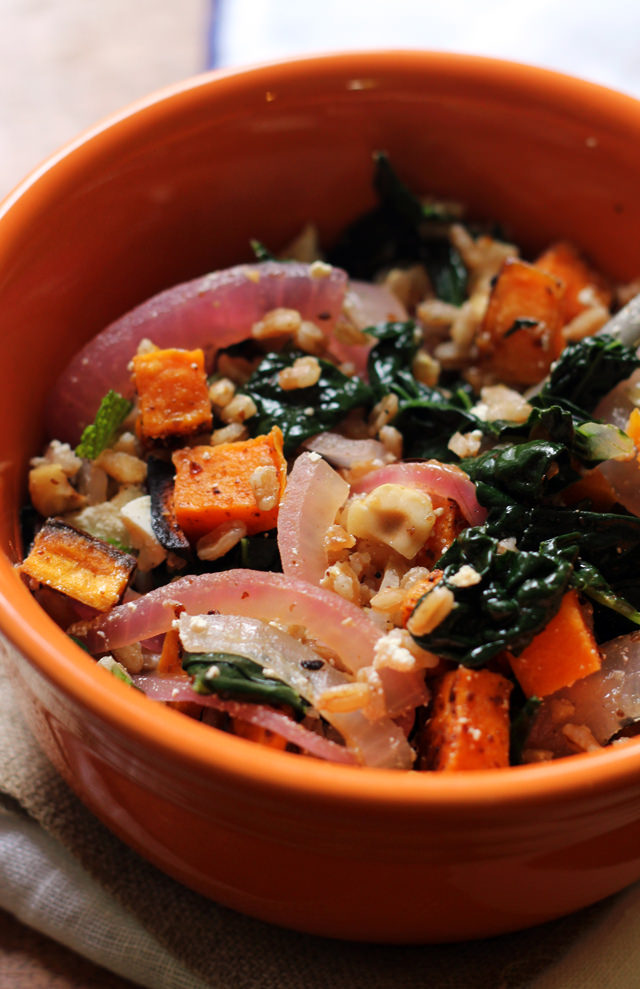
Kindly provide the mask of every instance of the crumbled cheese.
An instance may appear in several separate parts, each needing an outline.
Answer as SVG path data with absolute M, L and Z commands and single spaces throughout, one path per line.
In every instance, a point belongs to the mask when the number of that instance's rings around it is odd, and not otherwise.
M 320 260 L 315 260 L 309 267 L 309 273 L 312 278 L 327 278 L 332 272 L 332 266 Z
M 504 385 L 499 384 L 482 387 L 480 393 L 480 401 L 470 410 L 474 415 L 484 421 L 506 420 L 512 422 L 525 422 L 531 414 L 532 407 L 519 392 Z
M 208 623 L 205 616 L 199 615 L 191 618 L 189 623 L 191 632 L 196 633 L 205 633 L 208 628 Z
M 123 506 L 120 512 L 122 520 L 127 529 L 131 543 L 138 552 L 138 569 L 142 572 L 147 572 L 162 563 L 168 552 L 158 541 L 153 531 L 151 517 L 151 500 L 149 495 L 142 495 Z
M 464 434 L 457 432 L 452 435 L 447 445 L 449 449 L 461 458 L 468 457 L 474 457 L 479 453 L 482 441 L 483 433 L 477 429 Z
M 394 629 L 378 639 L 374 647 L 374 654 L 373 665 L 375 670 L 385 667 L 405 672 L 410 672 L 416 669 L 416 659 L 406 647 L 403 641 L 402 629 Z
M 472 565 L 465 564 L 449 579 L 449 583 L 461 588 L 475 585 L 481 582 L 482 577 Z

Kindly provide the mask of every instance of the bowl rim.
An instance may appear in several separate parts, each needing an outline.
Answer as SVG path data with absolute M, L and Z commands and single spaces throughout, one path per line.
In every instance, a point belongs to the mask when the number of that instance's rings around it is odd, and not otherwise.
M 210 728 L 145 699 L 102 671 L 44 614 L 3 554 L 0 558 L 0 630 L 34 668 L 77 707 L 115 731 L 174 764 L 188 765 L 195 771 L 239 781 L 255 790 L 284 794 L 294 791 L 300 800 L 320 800 L 325 804 L 422 811 L 434 807 L 460 809 L 539 805 L 612 792 L 640 781 L 640 745 L 630 743 L 551 762 L 474 773 L 436 774 L 341 766 L 269 749 Z M 69 141 L 32 170 L 0 204 L 0 228 L 20 229 L 54 193 L 69 168 L 74 172 L 135 132 L 141 117 L 152 126 L 174 112 L 176 106 L 204 99 L 212 87 L 221 100 L 226 92 L 263 87 L 266 93 L 311 75 L 352 79 L 425 71 L 476 82 L 481 75 L 485 86 L 519 88 L 544 105 L 554 103 L 573 113 L 608 119 L 640 112 L 640 102 L 633 97 L 583 79 L 533 65 L 482 56 L 411 49 L 349 51 L 284 58 L 253 65 L 215 69 L 166 86 L 105 117 Z

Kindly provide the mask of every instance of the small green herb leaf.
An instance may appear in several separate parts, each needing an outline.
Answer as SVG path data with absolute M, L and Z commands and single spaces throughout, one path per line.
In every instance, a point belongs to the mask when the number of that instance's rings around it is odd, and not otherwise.
M 511 336 L 518 331 L 522 329 L 534 327 L 538 325 L 538 320 L 527 317 L 520 317 L 515 319 L 511 326 L 504 334 L 504 338 Z
M 131 410 L 133 403 L 111 389 L 103 398 L 96 414 L 94 422 L 85 428 L 75 452 L 80 457 L 91 460 L 95 459 L 110 445 L 114 438 L 117 430 Z
M 271 261 L 276 260 L 275 255 L 261 242 L 256 239 L 250 239 L 250 245 L 252 250 L 257 261 L 263 262 L 264 261 Z
M 99 660 L 97 665 L 100 665 L 114 676 L 129 686 L 138 689 L 125 667 L 111 656 L 107 656 Z

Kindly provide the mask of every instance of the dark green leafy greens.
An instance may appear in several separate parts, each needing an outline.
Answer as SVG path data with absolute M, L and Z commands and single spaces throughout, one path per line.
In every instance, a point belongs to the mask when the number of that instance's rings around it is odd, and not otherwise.
M 223 652 L 204 653 L 185 653 L 182 663 L 184 670 L 194 678 L 192 685 L 196 692 L 202 694 L 216 693 L 226 698 L 249 701 L 271 705 L 290 707 L 298 717 L 302 717 L 309 705 L 289 685 L 274 677 L 267 676 L 261 666 L 244 656 Z
M 103 398 L 96 414 L 94 422 L 85 427 L 75 452 L 80 457 L 91 460 L 96 459 L 114 440 L 117 430 L 131 410 L 133 403 L 111 389 Z
M 383 323 L 370 327 L 366 331 L 377 340 L 368 357 L 368 375 L 376 402 L 388 394 L 397 395 L 400 409 L 392 424 L 402 432 L 404 440 L 404 456 L 410 458 L 434 458 L 444 462 L 457 461 L 458 457 L 448 448 L 449 439 L 455 431 L 464 432 L 479 428 L 494 435 L 490 425 L 481 422 L 471 411 L 474 400 L 467 386 L 461 385 L 446 392 L 441 389 L 429 387 L 416 379 L 411 369 L 420 344 L 420 335 L 414 320 Z
M 371 388 L 358 377 L 349 377 L 328 361 L 320 360 L 321 376 L 314 386 L 284 391 L 277 380 L 280 371 L 291 366 L 297 358 L 307 356 L 298 350 L 267 354 L 246 385 L 244 390 L 255 402 L 258 412 L 246 422 L 254 436 L 269 432 L 273 425 L 278 425 L 283 433 L 285 454 L 292 454 L 305 439 L 319 432 L 327 430 L 342 420 L 352 408 L 370 405 L 372 396 Z
M 482 527 L 473 527 L 460 534 L 438 563 L 444 575 L 437 587 L 446 586 L 454 593 L 455 606 L 430 634 L 414 637 L 420 645 L 442 657 L 472 667 L 481 666 L 507 648 L 518 654 L 557 611 L 571 579 L 574 548 L 555 545 L 550 540 L 542 544 L 538 551 L 509 551 Z M 479 582 L 460 588 L 452 579 L 463 565 L 471 566 L 481 578 Z
M 486 525 L 462 533 L 437 564 L 444 572 L 444 584 L 454 593 L 455 607 L 433 632 L 417 639 L 423 647 L 467 666 L 481 665 L 506 648 L 519 654 L 556 613 L 564 593 L 572 586 L 591 599 L 595 607 L 596 630 L 606 638 L 640 624 L 640 519 L 625 513 L 602 513 L 564 505 L 559 496 L 579 475 L 579 466 L 588 467 L 615 455 L 632 456 L 633 443 L 620 429 L 591 421 L 590 414 L 601 397 L 640 365 L 634 351 L 605 336 L 588 339 L 567 349 L 553 369 L 549 382 L 533 400 L 535 406 L 525 423 L 493 422 L 493 436 L 478 422 L 477 427 L 494 446 L 476 458 L 464 459 L 460 464 L 474 482 L 479 502 L 489 511 Z M 464 563 L 473 567 L 482 577 L 480 583 L 460 589 L 452 579 Z M 517 553 L 504 548 L 513 543 Z
M 604 338 L 598 343 L 584 341 L 569 348 L 558 363 L 549 387 L 544 389 L 532 401 L 533 409 L 524 423 L 501 420 L 487 421 L 474 411 L 477 398 L 467 384 L 459 383 L 446 389 L 427 386 L 414 377 L 411 368 L 420 344 L 420 337 L 415 323 L 411 320 L 404 322 L 391 322 L 367 328 L 376 341 L 368 357 L 368 376 L 377 401 L 390 392 L 399 398 L 399 410 L 393 424 L 403 433 L 405 457 L 434 458 L 444 462 L 458 461 L 458 456 L 449 449 L 449 439 L 456 432 L 463 433 L 477 431 L 490 444 L 510 444 L 544 440 L 562 445 L 573 460 L 585 466 L 591 466 L 617 455 L 632 454 L 632 441 L 614 425 L 593 422 L 586 408 L 579 408 L 572 399 L 579 390 L 575 380 L 583 376 L 589 357 L 606 367 L 605 379 L 608 386 L 602 394 L 631 373 L 640 363 L 631 350 Z M 590 398 L 597 402 L 601 396 L 594 385 L 590 390 Z M 567 470 L 565 484 L 575 479 Z M 462 465 L 465 469 L 474 462 L 470 460 Z
M 349 271 L 352 277 L 371 280 L 382 270 L 391 266 L 411 265 L 422 262 L 427 270 L 436 295 L 440 298 L 459 306 L 466 298 L 467 272 L 459 253 L 447 236 L 445 225 L 456 219 L 437 206 L 425 205 L 400 180 L 393 169 L 386 154 L 378 151 L 374 156 L 374 186 L 378 199 L 378 205 L 349 226 L 328 256 L 330 262 Z

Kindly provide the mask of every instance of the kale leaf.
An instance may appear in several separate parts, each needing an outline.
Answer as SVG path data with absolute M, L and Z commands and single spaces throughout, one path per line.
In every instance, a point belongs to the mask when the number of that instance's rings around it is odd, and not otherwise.
M 598 334 L 567 346 L 553 366 L 548 381 L 533 401 L 537 405 L 561 405 L 571 411 L 579 410 L 588 413 L 592 412 L 600 400 L 621 381 L 629 377 L 640 365 L 640 361 L 634 348 L 626 346 L 608 334 Z
M 528 505 L 537 503 L 565 487 L 578 477 L 572 465 L 570 452 L 565 444 L 539 439 L 508 446 L 500 446 L 477 457 L 464 459 L 460 465 L 476 485 L 476 494 L 481 504 L 488 509 L 504 508 L 515 503 Z
M 376 342 L 369 353 L 367 372 L 376 401 L 388 394 L 395 394 L 399 400 L 399 410 L 392 424 L 402 432 L 404 441 L 404 456 L 408 458 L 435 458 L 443 462 L 455 461 L 459 459 L 448 447 L 450 436 L 457 431 L 464 432 L 479 428 L 484 433 L 497 436 L 499 431 L 470 412 L 473 401 L 466 386 L 445 391 L 424 384 L 416 379 L 411 369 L 414 358 L 420 343 L 420 334 L 413 320 L 382 323 L 369 327 L 365 331 L 376 338 Z
M 246 657 L 224 652 L 212 652 L 210 653 L 187 653 L 183 656 L 182 667 L 194 680 L 192 684 L 194 691 L 201 694 L 209 694 L 213 693 L 232 699 L 245 700 L 277 706 L 290 706 L 298 717 L 302 717 L 309 705 L 287 684 L 272 676 L 267 676 L 261 666 Z
M 591 421 L 588 412 L 550 391 L 543 391 L 534 400 L 534 406 L 525 422 L 502 420 L 486 421 L 473 411 L 478 398 L 466 384 L 445 389 L 430 387 L 416 380 L 410 368 L 420 345 L 420 335 L 415 323 L 409 320 L 384 323 L 366 329 L 377 340 L 368 357 L 368 376 L 377 400 L 391 392 L 399 398 L 399 410 L 393 424 L 403 433 L 405 457 L 435 458 L 445 462 L 456 462 L 459 458 L 447 447 L 452 433 L 477 431 L 491 444 L 523 444 L 538 440 L 563 445 L 570 456 L 583 465 L 589 467 L 615 456 L 632 455 L 634 443 L 616 426 Z M 617 374 L 628 372 L 628 356 L 616 359 Z M 567 469 L 560 479 L 567 484 L 576 479 L 577 474 Z M 575 359 L 581 367 L 585 357 L 579 344 Z M 474 460 L 464 460 L 461 466 L 472 473 Z M 608 368 L 608 380 L 616 383 L 613 368 Z M 601 350 L 590 347 L 589 352 L 599 354 Z M 562 485 L 556 481 L 555 490 Z
M 460 255 L 443 230 L 443 225 L 454 219 L 438 207 L 425 205 L 401 182 L 392 167 L 386 154 L 378 151 L 374 156 L 374 171 L 373 184 L 378 197 L 378 205 L 355 221 L 346 230 L 327 258 L 331 263 L 344 268 L 355 278 L 371 280 L 382 270 L 391 266 L 400 266 L 422 262 L 426 268 L 437 297 L 460 306 L 466 297 L 467 272 Z
M 443 579 L 436 587 L 447 586 L 454 593 L 455 605 L 446 617 L 428 634 L 414 637 L 420 646 L 446 659 L 472 667 L 481 666 L 507 648 L 517 654 L 524 649 L 557 611 L 563 596 L 570 584 L 576 550 L 573 545 L 561 546 L 550 540 L 541 543 L 538 551 L 508 550 L 483 527 L 473 527 L 462 532 L 438 562 L 438 568 L 443 570 Z M 451 580 L 464 564 L 471 566 L 481 578 L 477 583 L 461 587 Z
M 343 419 L 352 408 L 371 405 L 372 391 L 369 385 L 357 377 L 349 377 L 328 361 L 320 360 L 321 374 L 316 385 L 284 391 L 277 380 L 280 371 L 291 366 L 297 358 L 307 356 L 301 352 L 287 351 L 267 354 L 247 383 L 244 390 L 253 400 L 257 408 L 257 413 L 246 421 L 254 436 L 269 432 L 274 425 L 278 425 L 283 433 L 285 455 L 291 455 L 304 440 L 315 434 L 329 429 Z
M 592 512 L 550 504 L 536 504 L 526 490 L 526 471 L 520 489 L 515 474 L 505 473 L 502 478 L 512 479 L 511 498 L 493 486 L 494 503 L 486 524 L 463 531 L 436 564 L 444 573 L 443 582 L 454 593 L 455 607 L 431 633 L 416 638 L 421 646 L 450 660 L 470 666 L 482 665 L 506 648 L 517 655 L 556 613 L 566 589 L 575 588 L 593 602 L 597 637 L 601 642 L 640 624 L 640 518 L 631 515 Z M 460 587 L 451 579 L 464 564 L 472 566 L 482 579 L 469 587 Z M 478 495 L 489 486 L 485 481 L 478 485 Z M 516 549 L 507 549 L 506 538 L 514 541 Z M 485 462 L 487 474 L 491 472 L 490 460 Z

